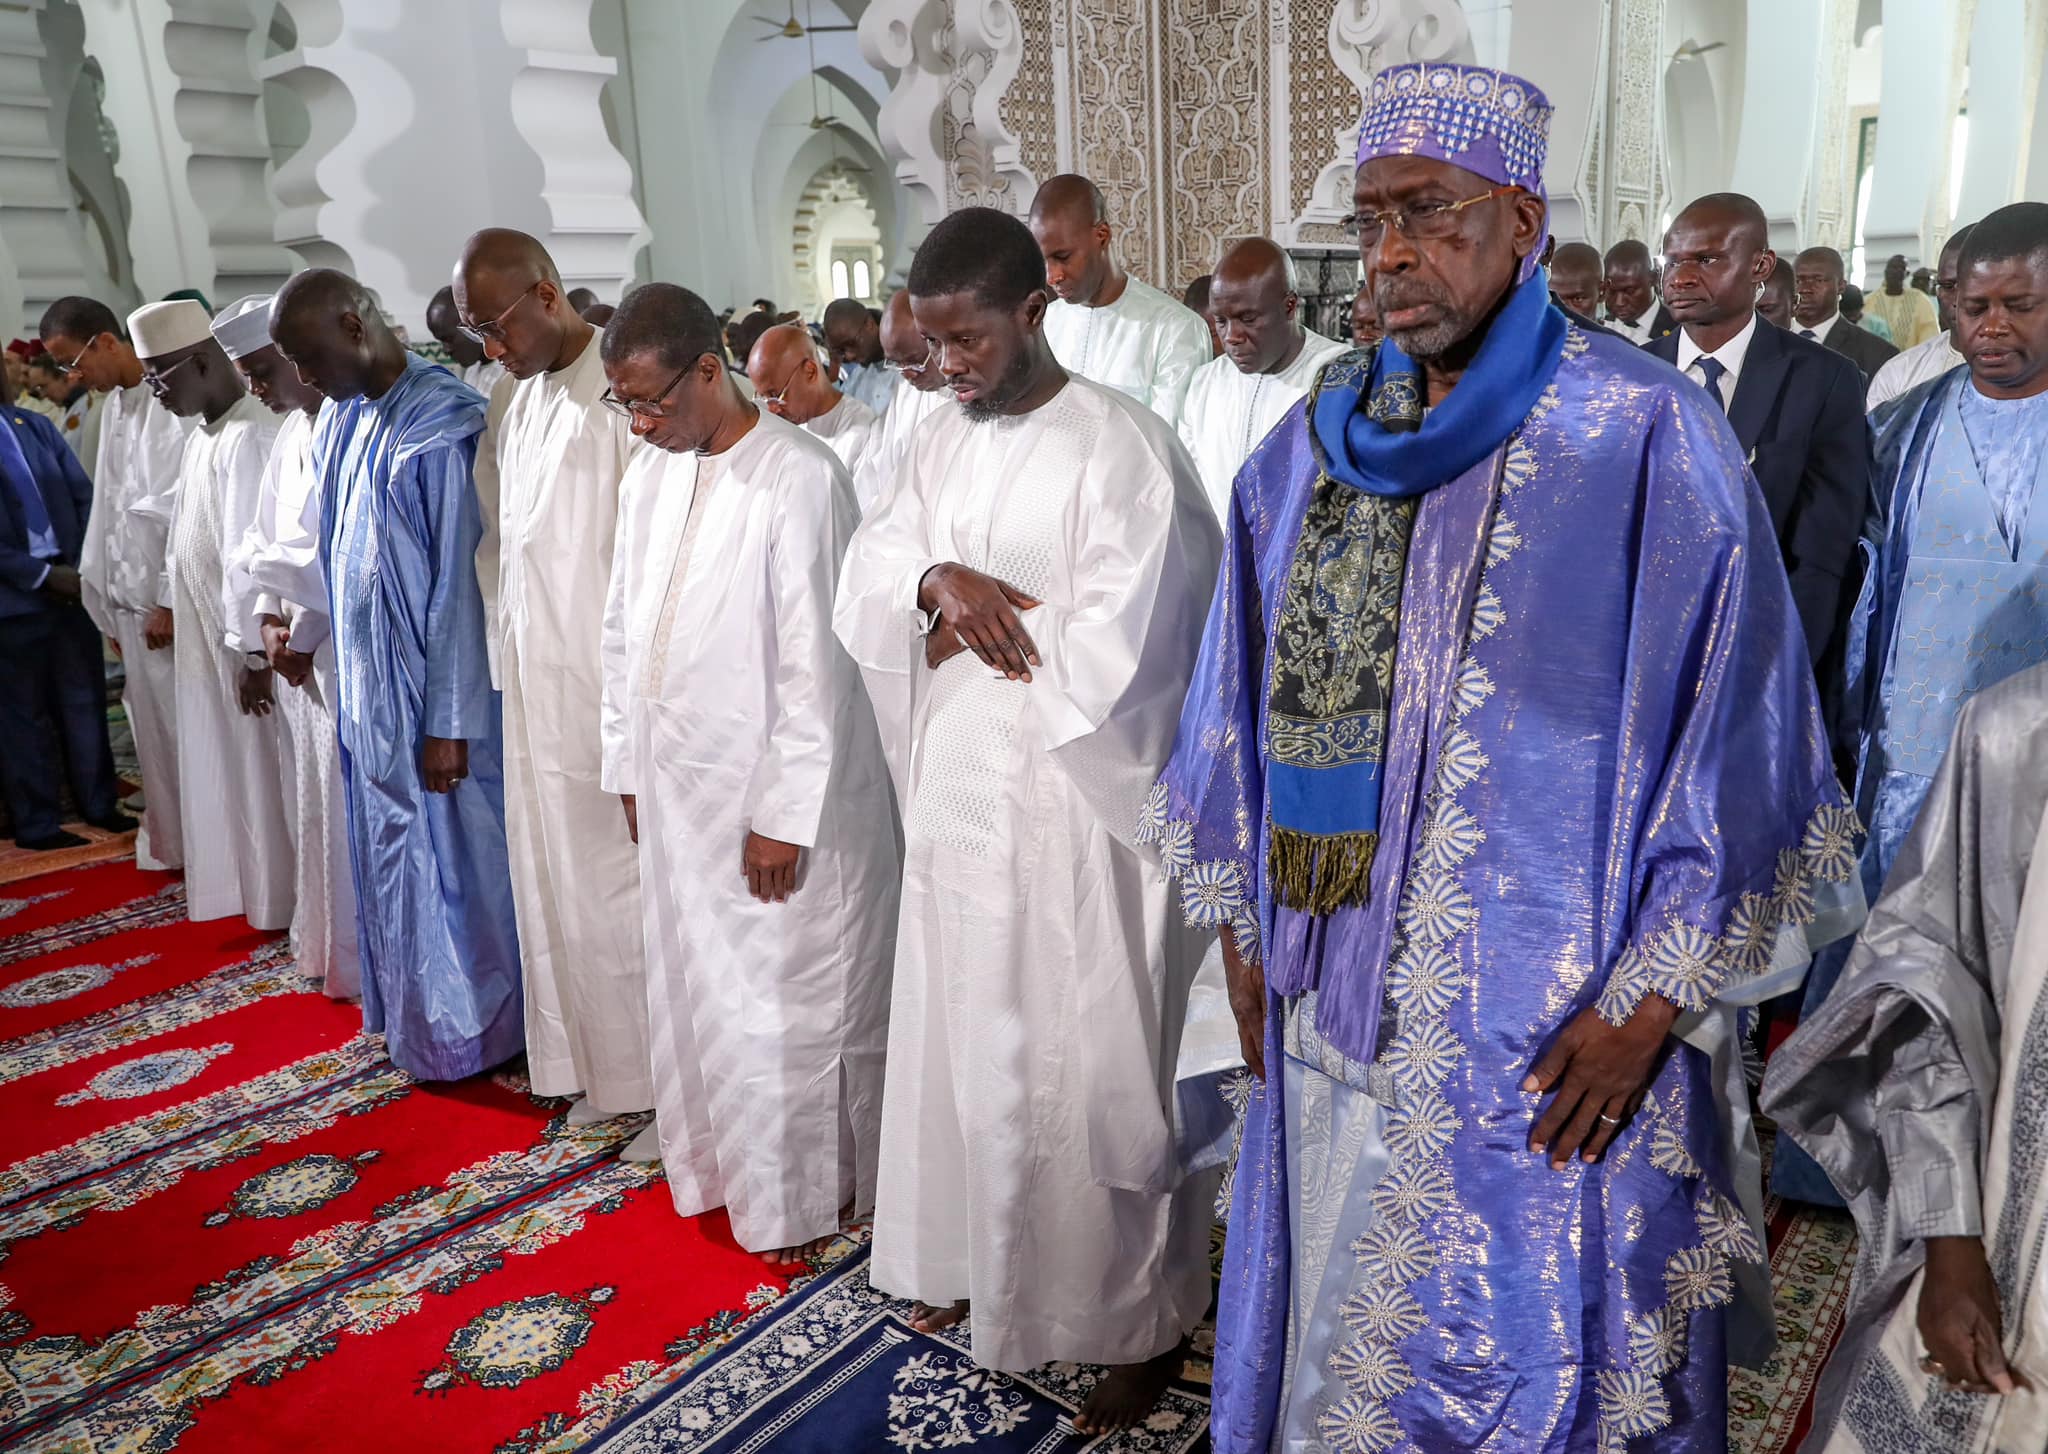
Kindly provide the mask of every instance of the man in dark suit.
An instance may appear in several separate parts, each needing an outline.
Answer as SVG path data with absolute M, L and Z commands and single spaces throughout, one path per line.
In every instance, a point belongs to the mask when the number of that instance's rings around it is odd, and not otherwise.
M 1845 264 L 1839 252 L 1829 247 L 1813 247 L 1799 253 L 1794 263 L 1793 332 L 1848 358 L 1863 376 L 1866 387 L 1879 368 L 1898 353 L 1898 348 L 1841 316 L 1841 300 L 1846 283 Z
M 1606 308 L 1606 325 L 1639 346 L 1673 333 L 1678 323 L 1658 298 L 1656 269 L 1647 244 L 1633 239 L 1617 243 L 1605 254 L 1603 291 Z
M 4 790 L 17 844 L 36 851 L 78 846 L 86 841 L 62 829 L 59 813 L 59 776 L 68 770 L 71 788 L 87 821 L 110 832 L 125 832 L 136 826 L 118 808 L 116 779 L 109 745 L 101 638 L 81 603 L 79 561 L 93 488 L 59 431 L 46 418 L 15 406 L 11 393 L 0 381 L 0 790 Z
M 1681 329 L 1646 347 L 1706 388 L 1724 407 L 1767 503 L 1814 662 L 1818 664 L 1834 635 L 1871 486 L 1872 447 L 1863 409 L 1863 382 L 1848 359 L 1761 320 L 1755 310 L 1758 291 L 1776 265 L 1763 212 L 1753 200 L 1738 194 L 1714 194 L 1692 203 L 1674 220 L 1665 240 L 1664 298 Z

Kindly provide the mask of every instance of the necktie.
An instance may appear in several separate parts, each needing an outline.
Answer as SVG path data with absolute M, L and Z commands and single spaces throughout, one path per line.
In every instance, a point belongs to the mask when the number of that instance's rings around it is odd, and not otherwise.
M 1808 328 L 1804 328 L 1800 330 L 1800 336 L 1807 339 L 1818 341 L 1816 332 L 1812 329 Z
M 1723 395 L 1720 382 L 1727 372 L 1726 366 L 1716 359 L 1704 356 L 1695 361 L 1695 365 L 1703 375 L 1705 389 L 1719 406 L 1726 412 L 1727 402 Z
M 41 549 L 54 539 L 54 530 L 39 488 L 27 460 L 10 427 L 0 426 L 5 441 L 0 441 L 0 470 L 17 500 L 31 552 L 39 558 L 48 558 Z

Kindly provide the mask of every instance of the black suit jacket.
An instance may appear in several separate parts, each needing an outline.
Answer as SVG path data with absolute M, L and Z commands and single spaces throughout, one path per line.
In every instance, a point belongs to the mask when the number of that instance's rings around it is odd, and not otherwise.
M 1845 593 L 1856 589 L 1856 545 L 1872 491 L 1873 445 L 1863 405 L 1865 383 L 1849 359 L 1758 319 L 1727 414 L 1768 506 L 1812 658 L 1818 664 L 1836 632 Z M 1675 332 L 1643 347 L 1676 366 L 1680 336 Z
M 1900 352 L 1894 345 L 1844 318 L 1837 317 L 1835 324 L 1818 341 L 1825 347 L 1850 359 L 1862 374 L 1867 385 L 1879 368 Z M 1794 333 L 1799 332 L 1795 319 Z

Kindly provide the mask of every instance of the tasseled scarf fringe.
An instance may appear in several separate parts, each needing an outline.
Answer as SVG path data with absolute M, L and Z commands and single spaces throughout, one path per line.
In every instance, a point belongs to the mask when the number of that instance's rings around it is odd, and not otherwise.
M 1340 907 L 1363 907 L 1370 899 L 1369 877 L 1379 842 L 1378 832 L 1350 832 L 1332 835 L 1315 835 L 1275 825 L 1271 827 L 1267 865 L 1268 883 L 1279 904 L 1315 915 L 1327 915 Z

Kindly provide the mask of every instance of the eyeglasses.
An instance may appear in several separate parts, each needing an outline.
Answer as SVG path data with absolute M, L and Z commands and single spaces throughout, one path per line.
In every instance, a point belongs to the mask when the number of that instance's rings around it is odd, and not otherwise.
M 920 361 L 913 363 L 904 363 L 886 356 L 882 361 L 882 366 L 889 371 L 900 374 L 923 373 L 932 367 L 936 357 L 937 350 L 935 346 L 928 343 L 928 352 Z
M 178 370 L 195 361 L 201 355 L 193 353 L 166 368 L 158 369 L 152 365 L 145 370 L 145 380 L 153 394 L 161 395 L 165 390 L 168 381 Z M 66 372 L 75 372 L 75 368 Z
M 608 388 L 600 397 L 599 403 L 613 412 L 625 417 L 651 421 L 667 417 L 665 402 L 669 396 L 694 369 L 696 363 L 709 354 L 709 349 L 693 357 L 651 400 L 625 400 L 618 397 Z
M 546 279 L 537 279 L 509 306 L 493 319 L 480 323 L 473 324 L 465 322 L 459 324 L 459 331 L 478 344 L 490 341 L 505 342 L 503 327 L 505 321 Z
M 759 402 L 767 406 L 781 406 L 785 404 L 788 391 L 792 387 L 797 376 L 801 373 L 803 362 L 799 361 L 793 368 L 783 385 L 777 391 L 761 393 L 758 397 Z
M 1476 196 L 1453 202 L 1423 200 L 1388 210 L 1354 213 L 1341 220 L 1344 230 L 1364 247 L 1378 246 L 1388 225 L 1410 240 L 1437 240 L 1450 236 L 1459 226 L 1458 214 L 1471 207 L 1523 189 L 1513 185 L 1502 185 Z
M 96 334 L 85 342 L 73 359 L 68 363 L 60 361 L 53 352 L 46 349 L 44 355 L 52 366 L 62 375 L 70 376 L 82 373 L 84 357 L 97 343 L 102 334 Z

